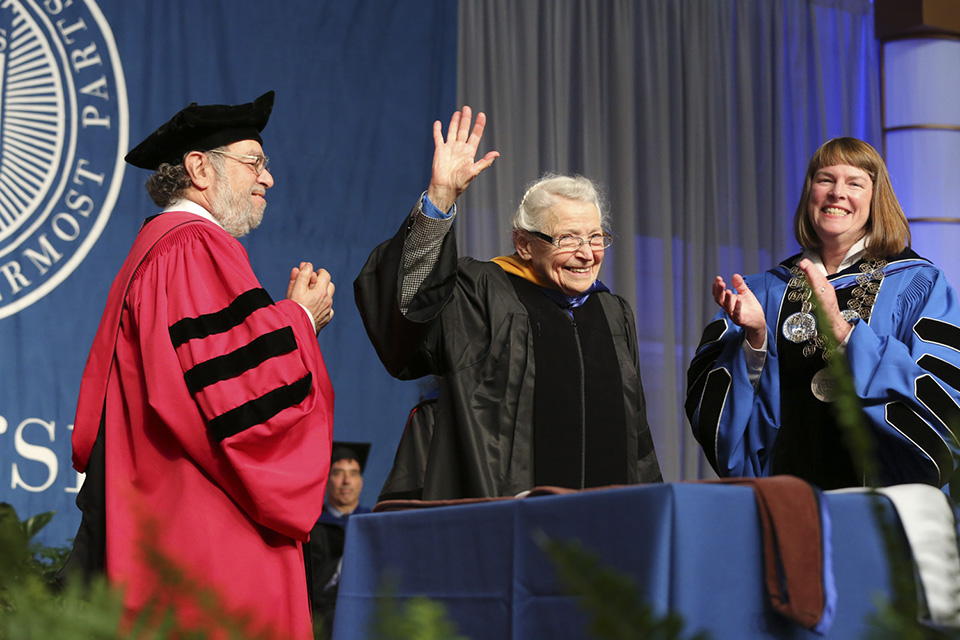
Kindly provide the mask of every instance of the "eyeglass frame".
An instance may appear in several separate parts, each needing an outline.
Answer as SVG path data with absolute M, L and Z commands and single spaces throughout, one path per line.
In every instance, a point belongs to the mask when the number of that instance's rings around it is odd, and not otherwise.
M 269 171 L 269 159 L 265 154 L 259 155 L 247 154 L 243 154 L 215 149 L 211 149 L 209 152 L 228 157 L 236 160 L 242 164 L 250 167 L 258 177 L 265 171 Z M 263 165 L 258 169 L 256 166 Z
M 605 231 L 599 234 L 593 234 L 590 238 L 601 237 L 608 243 L 604 245 L 598 246 L 593 245 L 590 239 L 585 239 L 579 236 L 569 235 L 562 236 L 559 238 L 555 238 L 539 231 L 527 230 L 528 233 L 552 245 L 558 249 L 566 251 L 577 251 L 585 244 L 593 250 L 604 249 L 609 248 L 612 244 L 613 240 L 613 236 Z M 579 243 L 576 247 L 563 247 L 558 243 L 564 238 L 578 239 Z

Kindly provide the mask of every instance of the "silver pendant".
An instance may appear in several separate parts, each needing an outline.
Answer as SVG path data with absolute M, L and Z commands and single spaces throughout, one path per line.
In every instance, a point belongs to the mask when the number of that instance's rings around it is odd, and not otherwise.
M 826 367 L 817 372 L 813 377 L 811 384 L 811 390 L 814 396 L 819 400 L 823 402 L 833 402 L 837 397 L 836 380 Z
M 810 313 L 796 312 L 788 317 L 784 322 L 782 328 L 782 332 L 785 338 L 790 341 L 797 344 L 805 342 L 815 337 L 817 324 L 814 316 Z

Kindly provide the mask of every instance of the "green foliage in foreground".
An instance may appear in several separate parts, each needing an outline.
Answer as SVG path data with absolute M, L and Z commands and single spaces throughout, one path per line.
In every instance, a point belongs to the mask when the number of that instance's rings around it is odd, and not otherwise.
M 425 597 L 416 597 L 401 601 L 392 595 L 393 588 L 386 588 L 381 595 L 371 628 L 372 636 L 375 640 L 469 640 L 457 633 L 456 624 L 448 618 L 446 611 L 442 604 Z
M 121 598 L 109 589 L 103 581 L 95 581 L 82 595 L 77 585 L 63 592 L 53 585 L 52 576 L 60 567 L 66 556 L 66 550 L 58 548 L 42 548 L 30 541 L 52 518 L 52 513 L 41 514 L 21 522 L 10 504 L 0 503 L 0 640 L 52 640 L 80 638 L 95 640 L 113 640 L 118 638 L 118 625 L 122 610 Z
M 134 640 L 204 640 L 214 629 L 186 630 L 178 625 L 170 609 L 156 604 L 136 618 L 125 622 L 121 593 L 108 585 L 103 578 L 96 578 L 87 585 L 75 579 L 62 588 L 53 580 L 69 554 L 69 548 L 46 548 L 30 541 L 52 518 L 53 512 L 44 513 L 21 522 L 11 504 L 0 503 L 0 640 Z M 216 596 L 191 584 L 169 559 L 154 555 L 154 563 L 158 573 L 163 579 L 158 596 L 161 600 L 163 593 L 187 593 L 216 619 L 216 631 L 233 640 L 254 640 L 240 631 L 240 623 L 223 616 L 218 609 Z
M 681 616 L 672 612 L 664 616 L 658 615 L 643 599 L 636 583 L 631 577 L 604 566 L 593 552 L 586 549 L 577 541 L 558 541 L 540 535 L 539 544 L 555 565 L 561 582 L 566 592 L 577 597 L 582 609 L 589 614 L 591 620 L 588 627 L 592 637 L 598 640 L 676 640 L 707 640 L 711 637 L 705 631 L 689 637 L 684 632 L 684 622 Z

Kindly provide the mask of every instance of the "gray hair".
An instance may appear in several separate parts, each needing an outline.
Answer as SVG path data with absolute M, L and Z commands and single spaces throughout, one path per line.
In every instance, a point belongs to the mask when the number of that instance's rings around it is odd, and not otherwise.
M 192 181 L 182 161 L 177 164 L 162 163 L 156 171 L 147 181 L 145 185 L 147 191 L 154 203 L 159 207 L 164 208 L 183 197 L 184 192 L 192 185 Z M 210 159 L 215 171 L 221 176 L 224 171 L 224 159 L 218 154 L 209 154 Z M 226 146 L 220 146 L 217 150 L 225 150 Z
M 529 185 L 513 218 L 514 233 L 522 231 L 542 231 L 543 215 L 564 199 L 593 204 L 599 212 L 601 227 L 606 229 L 609 218 L 606 204 L 599 186 L 589 179 L 579 175 L 568 176 L 549 173 Z
M 185 190 L 192 184 L 191 179 L 182 163 L 174 165 L 167 163 L 162 163 L 156 171 L 146 182 L 146 190 L 155 204 L 159 207 L 164 208 L 181 197 Z

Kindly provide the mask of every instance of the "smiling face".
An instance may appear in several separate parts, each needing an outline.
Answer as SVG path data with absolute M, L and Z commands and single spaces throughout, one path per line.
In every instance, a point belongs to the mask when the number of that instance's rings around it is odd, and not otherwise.
M 605 249 L 592 247 L 585 243 L 576 250 L 562 250 L 546 241 L 526 233 L 520 233 L 516 239 L 517 254 L 531 265 L 540 278 L 568 295 L 578 295 L 586 292 L 596 280 L 604 257 Z M 541 232 L 554 238 L 559 238 L 566 235 L 577 236 L 584 239 L 603 232 L 600 222 L 600 213 L 594 204 L 562 198 L 554 206 L 543 214 Z
M 823 167 L 814 173 L 811 185 L 807 213 L 811 224 L 823 246 L 845 251 L 865 235 L 870 216 L 871 203 L 873 191 L 873 182 L 867 172 L 854 166 L 841 164 Z
M 273 177 L 265 167 L 258 176 L 253 166 L 229 156 L 216 156 L 217 173 L 213 197 L 213 214 L 232 236 L 239 238 L 258 226 L 262 220 L 266 204 L 265 191 L 274 185 Z M 230 144 L 225 149 L 228 153 L 254 156 L 264 154 L 261 145 L 254 140 L 245 140 Z

